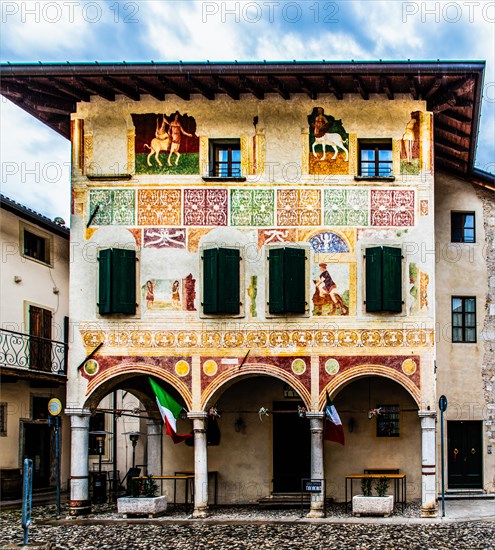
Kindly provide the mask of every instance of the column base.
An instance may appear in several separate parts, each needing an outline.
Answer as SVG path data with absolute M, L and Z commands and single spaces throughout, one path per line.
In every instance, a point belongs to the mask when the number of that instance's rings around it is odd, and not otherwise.
M 422 504 L 420 517 L 425 518 L 434 518 L 438 517 L 438 509 L 437 504 L 434 503 L 430 504 L 423 505 Z
M 91 502 L 88 500 L 71 500 L 69 506 L 69 515 L 74 517 L 79 516 L 87 515 L 91 513 Z
M 313 509 L 315 510 L 310 510 L 308 514 L 305 516 L 308 518 L 322 518 L 326 517 L 324 511 L 321 509 Z
M 195 508 L 191 517 L 199 519 L 205 518 L 209 516 L 209 512 L 207 507 L 203 507 L 205 508 Z

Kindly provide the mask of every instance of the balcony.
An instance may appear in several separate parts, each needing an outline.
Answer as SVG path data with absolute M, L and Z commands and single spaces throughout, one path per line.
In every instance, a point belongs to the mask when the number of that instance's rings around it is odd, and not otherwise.
M 67 360 L 68 344 L 61 342 L 12 331 L 0 329 L 0 366 L 3 382 L 5 375 L 14 375 L 21 378 L 42 378 L 65 377 L 67 369 Z

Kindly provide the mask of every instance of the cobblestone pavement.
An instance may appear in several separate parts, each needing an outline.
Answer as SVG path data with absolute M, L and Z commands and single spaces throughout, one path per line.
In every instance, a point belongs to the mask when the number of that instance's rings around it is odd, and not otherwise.
M 30 545 L 57 550 L 124 550 L 153 549 L 180 550 L 227 549 L 231 550 L 266 549 L 286 550 L 339 549 L 440 549 L 490 549 L 494 547 L 495 533 L 495 521 L 474 521 L 454 523 L 423 523 L 405 524 L 381 523 L 379 519 L 370 523 L 301 523 L 298 511 L 260 511 L 253 509 L 227 509 L 218 511 L 215 515 L 217 523 L 203 522 L 185 522 L 187 516 L 182 512 L 166 516 L 164 523 L 148 522 L 139 523 L 113 522 L 113 511 L 101 508 L 91 521 L 103 521 L 108 523 L 83 525 L 71 519 L 61 523 L 51 522 L 55 512 L 54 506 L 34 508 L 33 524 L 29 532 Z M 5 511 L 0 514 L 0 550 L 22 547 L 23 536 L 19 511 Z M 345 512 L 337 506 L 329 512 L 344 518 Z M 404 516 L 413 515 L 416 508 L 412 507 Z M 183 523 L 174 523 L 169 520 L 176 520 Z M 235 523 L 236 518 L 244 523 Z

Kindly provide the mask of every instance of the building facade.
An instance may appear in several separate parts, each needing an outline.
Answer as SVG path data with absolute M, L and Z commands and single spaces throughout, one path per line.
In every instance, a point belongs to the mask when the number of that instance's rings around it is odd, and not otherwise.
M 0 465 L 2 484 L 2 498 L 21 498 L 21 471 L 25 457 L 33 460 L 33 488 L 40 489 L 54 487 L 56 482 L 54 430 L 48 426 L 48 404 L 51 398 L 59 398 L 65 407 L 66 400 L 69 294 L 69 230 L 61 223 L 57 223 L 1 195 L 0 200 L 1 211 L 0 230 L 2 249 L 2 273 L 0 325 L 1 425 Z M 66 489 L 69 476 L 70 425 L 66 418 L 61 424 L 60 440 L 67 452 L 61 452 L 61 479 Z
M 434 253 L 439 230 L 442 241 L 450 237 L 435 222 L 463 204 L 449 190 L 473 191 L 465 180 L 473 159 L 463 151 L 474 149 L 483 64 L 339 64 L 254 64 L 114 65 L 111 78 L 95 67 L 73 67 L 70 83 L 63 66 L 17 75 L 17 79 L 52 77 L 53 86 L 71 107 L 73 217 L 71 221 L 71 340 L 67 410 L 72 425 L 71 502 L 73 514 L 88 511 L 88 438 L 90 414 L 111 391 L 122 390 L 134 394 L 147 418 L 147 471 L 154 474 L 195 473 L 195 516 L 206 516 L 209 503 L 252 503 L 274 494 L 300 491 L 301 478 L 324 479 L 326 497 L 344 500 L 345 475 L 371 470 L 397 470 L 407 476 L 407 497 L 421 499 L 423 516 L 437 515 L 437 375 L 442 393 L 451 392 L 452 362 L 459 342 L 439 342 L 434 330 L 457 312 L 455 338 L 464 338 L 480 376 L 491 350 L 472 345 L 472 296 L 483 310 L 488 282 L 486 262 L 476 264 L 482 279 L 475 293 L 461 286 L 469 271 L 461 276 Z M 179 432 L 194 434 L 187 445 L 164 436 L 148 378 L 154 378 L 188 413 L 178 420 Z M 332 398 L 344 426 L 345 446 L 324 440 L 326 402 Z M 488 449 L 491 431 L 481 433 L 482 476 L 477 482 L 481 490 L 492 491 L 494 468 Z M 491 402 L 488 370 L 484 380 L 473 381 L 471 398 L 485 405 L 476 419 L 479 428 Z M 310 515 L 323 515 L 323 498 L 312 497 Z M 483 237 L 480 197 L 475 194 L 477 232 Z M 46 123 L 67 135 L 67 122 L 45 119 Z M 481 312 L 475 321 L 476 342 L 481 342 Z M 456 392 L 462 392 L 465 375 L 457 371 Z M 3 89 L 16 90 L 15 74 Z M 458 302 L 448 304 L 449 284 Z M 436 142 L 447 143 L 448 153 L 434 147 Z

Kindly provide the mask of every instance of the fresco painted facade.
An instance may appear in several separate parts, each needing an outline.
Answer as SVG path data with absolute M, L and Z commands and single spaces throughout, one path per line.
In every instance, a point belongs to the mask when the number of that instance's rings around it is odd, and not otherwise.
M 329 497 L 343 500 L 343 476 L 366 468 L 395 467 L 407 474 L 409 497 L 421 499 L 423 515 L 436 515 L 435 452 L 435 346 L 434 333 L 435 257 L 423 251 L 434 249 L 434 175 L 432 169 L 432 117 L 423 101 L 403 98 L 398 102 L 380 98 L 314 101 L 302 96 L 291 99 L 291 117 L 281 117 L 288 101 L 275 96 L 263 103 L 248 95 L 239 102 L 219 95 L 214 108 L 200 99 L 159 101 L 149 98 L 119 107 L 127 138 L 127 151 L 110 150 L 107 137 L 119 129 L 88 123 L 106 115 L 111 106 L 98 102 L 80 103 L 73 119 L 85 133 L 83 142 L 86 168 L 92 166 L 94 157 L 111 156 L 116 164 L 136 163 L 129 180 L 88 181 L 84 168 L 74 164 L 72 235 L 82 245 L 75 253 L 72 293 L 84 290 L 95 299 L 75 305 L 72 321 L 77 329 L 71 353 L 73 366 L 102 344 L 95 357 L 100 366 L 96 372 L 73 373 L 68 398 L 83 409 L 96 407 L 99 399 L 117 383 L 136 379 L 135 391 L 147 407 L 154 408 L 135 377 L 153 376 L 186 407 L 189 420 L 180 420 L 183 430 L 195 430 L 195 448 L 171 445 L 167 437 L 159 442 L 164 461 L 149 453 L 149 469 L 166 473 L 196 469 L 199 453 L 219 475 L 220 503 L 254 502 L 275 490 L 270 480 L 281 476 L 276 457 L 277 408 L 305 407 L 312 453 L 320 453 Z M 117 245 L 137 252 L 138 305 L 135 316 L 104 316 L 97 314 L 98 251 Z M 305 313 L 282 315 L 269 313 L 269 252 L 285 245 L 305 250 Z M 240 250 L 240 306 L 238 315 L 204 314 L 204 250 L 217 247 Z M 400 249 L 401 311 L 374 313 L 366 309 L 366 250 L 385 246 Z M 240 152 L 241 178 L 204 178 L 214 144 L 220 143 Z M 345 426 L 346 446 L 320 442 L 327 392 L 333 398 Z M 363 178 L 360 150 L 374 140 L 386 149 L 387 177 Z M 368 412 L 386 406 L 400 408 L 400 436 L 377 436 L 377 418 Z M 152 140 L 174 141 L 163 135 L 176 118 L 183 130 L 176 152 L 162 148 L 154 154 Z M 222 436 L 218 445 L 206 446 L 206 423 L 212 407 L 223 414 L 215 420 Z M 208 494 L 197 495 L 196 515 L 206 514 Z M 100 208 L 87 231 L 86 222 L 98 204 Z M 316 500 L 311 513 L 321 514 L 321 503 Z M 266 449 L 255 457 L 248 449 Z M 74 143 L 74 156 L 82 156 Z

